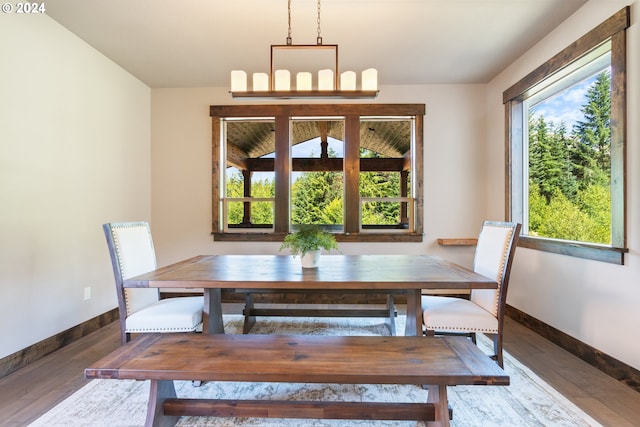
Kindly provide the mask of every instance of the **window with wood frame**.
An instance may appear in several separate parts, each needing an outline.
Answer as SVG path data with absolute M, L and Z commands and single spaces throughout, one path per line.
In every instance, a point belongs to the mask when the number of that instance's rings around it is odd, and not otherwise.
M 212 191 L 213 235 L 216 241 L 280 241 L 301 224 L 318 224 L 334 233 L 339 241 L 422 241 L 423 217 L 422 127 L 425 108 L 423 104 L 314 104 L 310 105 L 264 105 L 210 106 L 213 129 Z
M 625 213 L 626 73 L 626 29 L 629 25 L 629 7 L 623 9 L 562 51 L 503 93 L 503 100 L 506 106 L 508 159 L 506 173 L 509 186 L 507 213 L 510 218 L 523 224 L 519 246 L 623 265 L 626 248 Z

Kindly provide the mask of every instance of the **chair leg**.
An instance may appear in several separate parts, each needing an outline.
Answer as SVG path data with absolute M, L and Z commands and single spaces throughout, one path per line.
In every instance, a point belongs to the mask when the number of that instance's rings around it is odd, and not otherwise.
M 502 335 L 497 333 L 494 337 L 494 351 L 496 356 L 496 360 L 501 369 L 502 367 L 503 369 L 503 348 Z
M 493 349 L 494 355 L 490 356 L 492 360 L 496 361 L 497 364 L 503 369 L 503 345 L 502 336 L 499 334 L 485 334 L 492 339 L 493 343 Z

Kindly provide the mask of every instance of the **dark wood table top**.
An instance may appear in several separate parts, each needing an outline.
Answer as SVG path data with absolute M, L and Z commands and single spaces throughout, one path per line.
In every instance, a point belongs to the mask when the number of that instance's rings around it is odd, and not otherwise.
M 320 266 L 315 269 L 305 269 L 301 268 L 299 259 L 286 255 L 209 255 L 195 257 L 125 280 L 124 285 L 128 287 L 218 288 L 279 289 L 349 289 L 372 290 L 447 289 L 496 288 L 497 282 L 456 264 L 435 256 L 425 255 L 323 255 Z

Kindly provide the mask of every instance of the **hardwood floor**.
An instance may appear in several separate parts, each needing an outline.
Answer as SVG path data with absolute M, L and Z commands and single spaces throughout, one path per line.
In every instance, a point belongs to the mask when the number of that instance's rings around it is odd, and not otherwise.
M 120 337 L 118 321 L 104 327 L 5 377 L 0 379 L 0 412 L 2 416 L 1 425 L 9 427 L 26 426 L 87 383 L 83 376 L 84 368 L 120 346 Z
M 615 427 L 640 426 L 640 394 L 596 369 L 511 319 L 506 318 L 505 349 L 547 382 L 603 425 Z M 2 417 L 1 425 L 7 427 L 26 426 L 87 383 L 83 376 L 84 368 L 119 346 L 120 342 L 118 324 L 114 322 L 87 336 L 20 370 L 0 379 L 0 413 Z

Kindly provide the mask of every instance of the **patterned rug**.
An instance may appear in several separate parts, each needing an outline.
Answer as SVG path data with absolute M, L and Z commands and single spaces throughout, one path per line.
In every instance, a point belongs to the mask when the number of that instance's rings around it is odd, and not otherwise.
M 453 410 L 452 427 L 521 426 L 599 426 L 599 424 L 512 357 L 505 353 L 505 369 L 511 379 L 511 386 L 457 386 L 448 388 L 449 402 Z M 149 381 L 115 380 L 93 380 L 33 423 L 32 427 L 75 426 L 98 427 L 131 427 L 144 425 L 149 386 Z M 193 387 L 191 382 L 175 382 L 178 397 L 257 399 L 374 401 L 426 402 L 427 392 L 420 387 L 404 385 L 350 385 L 316 384 L 242 383 L 206 383 L 199 387 Z M 390 335 L 382 319 L 322 318 L 275 318 L 260 318 L 250 333 L 262 333 L 330 335 Z M 190 417 L 182 417 L 177 425 L 200 427 L 246 426 L 283 427 L 299 427 L 316 426 L 341 427 L 366 426 L 375 427 L 413 427 L 424 426 L 423 422 L 410 422 L 283 419 Z M 225 315 L 225 329 L 227 333 L 239 333 L 242 329 L 242 318 L 238 315 Z M 489 353 L 490 343 L 484 336 L 478 336 L 478 345 Z M 398 315 L 397 330 L 404 331 L 404 316 Z

